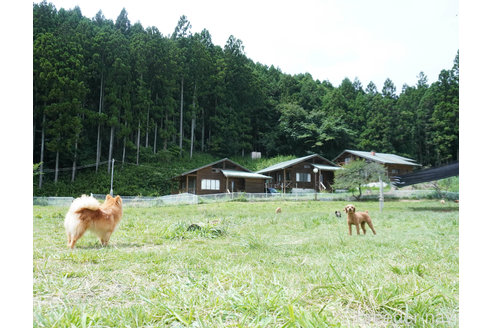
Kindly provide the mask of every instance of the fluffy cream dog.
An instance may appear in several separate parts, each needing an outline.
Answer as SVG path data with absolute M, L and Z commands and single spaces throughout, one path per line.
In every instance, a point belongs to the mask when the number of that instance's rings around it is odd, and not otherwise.
M 67 246 L 73 249 L 77 240 L 81 238 L 88 229 L 97 235 L 103 245 L 107 245 L 111 235 L 116 228 L 122 217 L 122 200 L 120 196 L 113 197 L 108 194 L 103 204 L 100 204 L 94 197 L 83 195 L 73 201 L 66 215 L 64 224 L 68 241 Z

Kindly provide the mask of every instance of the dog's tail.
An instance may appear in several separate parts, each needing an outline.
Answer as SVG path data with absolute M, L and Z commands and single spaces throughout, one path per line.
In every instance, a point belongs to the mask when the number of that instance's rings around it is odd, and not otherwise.
M 100 206 L 100 204 L 98 200 L 93 197 L 84 195 L 82 195 L 82 196 L 74 200 L 71 205 L 69 211 L 69 213 L 76 214 L 78 214 L 85 209 L 94 210 L 98 210 Z

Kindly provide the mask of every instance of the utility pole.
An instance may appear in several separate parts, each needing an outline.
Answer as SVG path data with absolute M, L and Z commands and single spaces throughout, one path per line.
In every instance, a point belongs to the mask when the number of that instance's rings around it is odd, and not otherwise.
M 313 170 L 314 174 L 314 187 L 315 195 L 314 200 L 317 201 L 317 183 L 316 185 L 317 179 L 317 174 L 319 170 L 315 167 Z
M 380 189 L 379 202 L 379 206 L 380 212 L 382 212 L 384 204 L 383 186 L 383 182 L 381 178 L 381 176 L 379 176 Z

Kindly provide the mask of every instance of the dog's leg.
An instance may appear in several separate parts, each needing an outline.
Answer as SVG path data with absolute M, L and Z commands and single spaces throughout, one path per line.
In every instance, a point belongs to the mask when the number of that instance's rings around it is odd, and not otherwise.
M 350 237 L 352 234 L 352 227 L 350 223 L 348 224 L 349 232 Z
M 67 247 L 70 247 L 71 243 L 71 235 L 68 231 L 66 232 L 67 236 Z
M 73 249 L 77 241 L 83 236 L 87 229 L 87 226 L 85 225 L 80 225 L 72 234 L 71 240 L 69 246 L 72 250 Z
M 69 246 L 72 250 L 74 248 L 75 244 L 77 241 L 81 236 L 79 235 L 80 236 L 74 235 L 76 236 L 72 236 L 72 238 L 69 244 Z
M 366 230 L 365 226 L 366 222 L 362 221 L 364 222 L 361 222 L 361 227 L 364 234 L 365 235 L 366 234 Z
M 359 224 L 358 223 L 354 224 L 356 225 L 357 235 L 360 235 L 360 231 Z
M 367 222 L 374 235 L 376 235 L 376 232 L 374 228 L 371 220 L 367 220 L 369 221 Z
M 100 239 L 101 243 L 103 246 L 107 246 L 108 243 L 111 235 L 113 233 L 110 231 L 102 235 Z

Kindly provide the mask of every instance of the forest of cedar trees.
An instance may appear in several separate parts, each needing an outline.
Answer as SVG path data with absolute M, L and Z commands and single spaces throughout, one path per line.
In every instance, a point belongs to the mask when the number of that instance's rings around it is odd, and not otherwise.
M 347 77 L 337 87 L 326 81 L 314 80 L 309 73 L 293 75 L 283 73 L 280 68 L 256 63 L 247 57 L 241 40 L 231 35 L 224 46 L 214 45 L 209 31 L 192 32 L 192 25 L 185 16 L 179 18 L 174 31 L 164 31 L 130 22 L 124 8 L 115 21 L 106 19 L 101 11 L 93 18 L 85 18 L 78 7 L 68 10 L 43 2 L 33 5 L 33 162 L 41 163 L 40 172 L 52 172 L 45 180 L 58 180 L 58 170 L 91 166 L 93 171 L 109 171 L 108 159 L 115 159 L 121 164 L 141 165 L 143 160 L 153 154 L 179 159 L 194 157 L 197 153 L 220 157 L 249 156 L 251 151 L 261 152 L 263 158 L 284 155 L 303 156 L 315 152 L 331 160 L 345 149 L 393 153 L 414 159 L 424 166 L 441 165 L 458 159 L 459 129 L 459 54 L 440 72 L 437 82 L 429 83 L 424 72 L 415 72 L 415 81 L 403 85 L 399 94 L 389 76 L 380 91 L 372 81 L 365 86 L 356 78 L 352 81 Z M 69 172 L 74 180 L 76 169 Z

